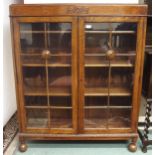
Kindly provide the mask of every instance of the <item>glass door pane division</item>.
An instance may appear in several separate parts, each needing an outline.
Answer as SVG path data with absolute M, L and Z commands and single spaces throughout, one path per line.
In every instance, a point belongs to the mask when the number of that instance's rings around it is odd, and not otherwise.
M 32 65 L 32 67 L 42 67 L 44 66 L 45 67 L 46 79 L 46 90 L 48 105 L 49 108 L 48 109 L 49 112 L 48 113 L 48 120 L 50 120 L 51 117 L 51 115 L 49 114 L 52 111 L 50 110 L 51 108 L 49 104 L 49 95 L 50 95 L 48 87 L 49 85 L 49 77 L 48 79 L 49 72 L 48 74 L 49 70 L 48 68 L 51 67 L 57 67 L 56 65 L 54 66 L 50 66 L 48 61 L 49 57 L 49 55 L 48 50 L 46 50 L 41 53 L 43 54 L 39 53 L 41 54 L 30 53 L 29 55 L 31 56 L 35 55 L 33 56 L 42 56 L 45 61 L 43 64 L 43 61 L 41 65 L 38 65 L 37 63 L 37 65 L 29 64 L 29 62 L 28 62 L 22 66 L 27 67 L 31 67 L 31 66 Z M 46 35 L 44 35 L 45 49 L 47 49 L 48 43 L 47 37 L 48 38 L 50 37 L 46 36 L 48 35 L 47 30 L 47 26 L 45 22 L 44 24 L 44 31 L 41 32 L 42 33 L 44 32 Z M 62 55 L 63 56 L 65 55 L 63 54 L 58 54 L 60 55 L 55 54 L 52 55 L 59 57 Z M 29 56 L 28 55 L 27 53 L 21 53 L 21 55 L 25 56 Z M 36 106 L 27 106 L 27 108 L 36 108 Z M 39 31 L 35 31 L 32 33 L 36 34 L 40 33 Z M 30 31 L 24 31 L 26 32 L 21 32 L 24 33 L 30 33 Z M 28 92 L 27 95 L 33 96 L 32 95 L 32 94 Z M 56 30 L 56 34 L 60 33 L 61 32 Z M 49 32 L 49 33 L 53 34 L 55 32 L 53 31 Z M 70 31 L 66 32 L 69 34 L 70 34 Z M 68 55 L 70 56 L 69 54 L 65 54 L 68 56 Z M 64 30 L 63 33 L 66 33 Z M 44 107 L 39 107 L 42 108 L 46 108 Z M 61 66 L 59 67 L 63 67 L 65 66 Z M 51 126 L 49 125 L 48 125 L 49 127 Z M 41 94 L 44 95 L 46 94 Z M 49 121 L 49 123 L 50 122 L 52 121 Z
M 25 95 L 33 96 L 33 94 L 39 96 L 39 95 L 43 95 L 47 96 L 47 104 L 45 108 L 47 108 L 46 113 L 46 118 L 43 118 L 48 120 L 47 121 L 47 126 L 39 126 L 41 127 L 50 128 L 50 111 L 49 106 L 48 87 L 48 78 L 47 61 L 45 56 L 45 59 L 40 55 L 39 54 L 40 60 L 39 64 L 41 61 L 42 63 L 39 67 L 39 68 L 33 64 L 33 60 L 37 59 L 35 57 L 39 55 L 35 52 L 37 52 L 38 51 L 34 48 L 33 47 L 42 45 L 42 49 L 38 48 L 41 53 L 41 50 L 43 55 L 44 51 L 45 50 L 42 50 L 47 48 L 46 37 L 46 23 L 34 23 L 32 22 L 28 23 L 24 23 L 24 22 L 20 24 L 21 36 L 22 40 L 21 41 L 21 52 L 22 50 L 21 56 L 23 53 L 23 49 L 25 53 L 26 52 L 27 56 L 32 55 L 33 55 L 34 53 L 34 58 L 31 63 L 29 64 L 29 59 L 27 59 L 26 64 L 28 64 L 27 66 L 23 64 L 23 68 L 27 68 L 27 70 L 32 70 L 32 68 L 34 68 L 33 72 L 35 73 L 32 73 L 38 75 L 38 77 L 31 79 L 33 78 L 26 79 L 25 83 L 31 90 L 31 87 L 35 86 L 39 90 L 40 88 L 40 93 L 38 90 L 38 93 L 35 89 L 30 92 L 28 91 Z M 29 108 L 32 109 L 33 107 L 33 112 L 29 115 L 28 114 L 28 109 L 27 110 L 27 119 L 29 122 L 29 117 L 30 116 L 30 119 L 34 117 L 35 117 L 39 117 L 33 120 L 37 122 L 34 124 L 34 127 L 40 127 L 36 125 L 41 121 L 41 119 L 38 115 L 34 116 L 32 115 L 36 113 L 35 112 L 34 110 L 36 110 L 40 107 L 32 106 L 34 107 L 29 106 L 29 107 L 26 106 L 26 108 Z M 42 68 L 44 69 L 44 79 L 40 76 L 42 73 L 41 67 Z M 41 86 L 44 81 L 44 83 L 45 89 L 42 89 Z M 31 43 L 32 49 L 28 48 L 30 47 L 29 43 L 30 45 Z M 32 124 L 33 126 L 33 122 L 31 122 L 29 128 Z M 41 42 L 39 43 L 38 41 L 42 41 L 42 44 Z M 40 108 L 42 109 L 43 107 L 41 106 Z M 23 58 L 24 62 L 26 61 Z M 39 36 L 35 36 L 39 34 Z M 35 66 L 36 67 L 38 68 L 35 69 Z M 38 55 L 35 55 L 35 53 L 37 54 Z M 35 83 L 36 85 L 36 86 L 34 85 Z M 36 30 L 37 28 L 37 32 Z M 37 120 L 38 118 L 38 122 Z
M 49 91 L 50 98 L 51 98 L 50 102 L 51 116 L 50 114 L 51 120 L 51 129 L 60 129 L 64 128 L 64 129 L 68 128 L 72 128 L 72 123 L 71 123 L 73 119 L 72 116 L 72 104 L 68 107 L 63 106 L 59 106 L 53 102 L 52 98 L 57 97 L 61 98 L 66 97 L 71 97 L 72 85 L 72 73 L 71 71 L 72 67 L 71 65 L 72 61 L 67 58 L 66 60 L 66 56 L 71 56 L 68 58 L 72 59 L 71 47 L 71 42 L 72 38 L 71 34 L 72 24 L 70 23 L 65 23 L 67 24 L 61 23 L 58 24 L 54 23 L 48 25 L 48 29 L 52 29 L 52 32 L 56 31 L 56 33 L 50 33 L 48 38 L 49 42 L 49 47 L 51 50 L 51 56 L 48 62 L 51 65 L 48 69 L 49 73 L 48 75 L 49 79 L 50 79 L 48 83 Z M 57 57 L 58 62 L 52 61 L 55 59 L 52 59 L 53 55 Z M 67 29 L 71 29 L 66 33 L 63 32 L 66 32 L 62 29 Z M 64 59 L 66 64 L 67 61 L 68 65 L 64 64 Z M 65 42 L 67 41 L 67 43 L 65 44 L 61 44 Z M 57 29 L 61 29 L 58 32 Z M 59 100 L 55 100 L 56 103 Z M 68 42 L 70 45 L 67 45 Z M 67 114 L 71 113 L 70 114 L 70 115 Z
M 107 79 L 108 73 L 108 69 L 109 63 L 104 52 L 102 52 L 103 48 L 99 46 L 106 41 L 107 43 L 109 39 L 109 34 L 105 33 L 101 33 L 103 32 L 103 30 L 97 31 L 97 33 L 94 32 L 96 32 L 96 28 L 94 25 L 96 23 L 93 23 L 93 26 L 89 23 L 85 23 L 83 26 L 85 29 L 85 38 L 84 42 L 85 46 L 85 51 L 83 47 L 84 55 L 84 74 L 83 72 L 84 80 L 84 102 L 83 108 L 84 110 L 84 118 L 83 116 L 84 122 L 84 129 L 88 130 L 91 129 L 95 129 L 93 130 L 100 129 L 107 129 L 108 122 L 107 121 L 107 113 L 108 103 L 107 105 L 108 99 L 108 77 Z M 107 26 L 108 25 L 104 25 L 106 30 Z M 97 103 L 101 103 L 97 105 L 96 106 Z
M 116 50 L 112 51 L 111 51 L 111 56 L 113 57 L 109 57 L 110 61 L 109 76 L 109 90 L 108 88 L 109 92 L 109 108 L 110 112 L 109 110 L 110 114 L 109 112 L 108 122 L 109 128 L 120 128 L 129 127 L 131 126 L 130 121 L 131 123 L 131 112 L 130 110 L 129 115 L 124 115 L 125 113 L 124 114 L 119 116 L 118 118 L 117 114 L 118 116 L 117 112 L 116 113 L 116 116 L 113 115 L 111 118 L 111 116 L 113 107 L 110 106 L 110 102 L 111 96 L 110 98 L 110 93 L 113 88 L 112 89 L 111 85 L 115 87 L 113 83 L 112 85 L 112 80 L 113 80 L 112 78 L 114 78 L 116 81 L 116 77 L 113 77 L 112 76 L 111 71 L 111 63 L 113 60 L 114 58 L 115 60 L 115 56 L 112 55 L 112 54 L 116 54 L 114 53 L 115 51 Z M 121 124 L 118 126 L 113 123 L 117 120 L 118 123 L 120 121 Z M 119 112 L 126 111 L 122 106 L 122 110 L 120 109 L 121 111 Z M 121 87 L 123 88 L 124 86 L 122 87 L 121 85 L 122 85 L 124 81 L 119 81 L 122 83 L 120 86 Z M 115 111 L 117 111 L 119 110 L 115 110 L 116 108 L 114 109 L 113 113 L 115 113 Z M 127 84 L 128 82 L 129 84 L 129 81 L 132 83 L 131 81 L 133 80 L 128 80 Z M 111 44 L 112 42 L 112 35 L 111 37 Z M 119 72 L 116 74 L 120 75 Z M 118 82 L 117 80 L 117 85 L 119 85 Z M 137 39 L 134 39 L 134 43 L 135 41 Z M 122 68 L 120 72 L 120 73 L 122 72 Z M 113 119 L 116 119 L 114 122 Z M 113 44 L 113 46 L 117 46 L 115 45 Z M 120 92 L 120 96 L 122 95 Z M 130 106 L 129 109 L 131 109 L 130 107 L 132 106 Z M 125 80 L 127 79 L 122 79 Z M 123 46 L 125 46 L 124 44 Z M 135 48 L 134 50 L 136 50 Z M 124 69 L 126 69 L 125 67 Z M 115 70 L 114 68 L 113 70 Z
M 135 59 L 131 59 L 131 64 L 124 64 L 120 65 L 122 64 L 115 65 L 112 60 L 108 62 L 109 65 L 109 73 L 107 74 L 109 74 L 108 78 L 109 76 L 108 85 L 108 93 L 106 94 L 109 94 L 108 97 L 109 102 L 108 100 L 109 104 L 110 102 L 110 96 L 127 96 L 127 97 L 132 95 L 132 89 L 130 93 L 126 88 L 125 90 L 122 86 L 122 88 L 116 89 L 111 88 L 111 84 L 110 86 L 112 80 L 110 79 L 112 78 L 111 75 L 111 70 L 113 67 L 120 68 L 120 67 L 129 68 L 129 67 L 133 68 Z M 113 38 L 112 34 L 117 35 L 115 34 L 119 34 L 123 35 L 126 34 L 135 35 L 137 34 L 136 30 L 125 30 L 116 32 L 112 30 L 111 31 L 111 36 L 109 38 L 113 39 Z M 132 53 L 116 53 L 115 57 L 117 56 L 121 56 L 122 58 L 122 56 L 126 57 L 130 56 L 131 58 L 136 56 L 135 50 L 137 49 L 134 49 Z M 106 56 L 103 54 L 90 54 L 86 53 L 85 56 L 89 56 L 90 57 L 91 55 L 98 56 Z M 122 106 L 118 108 L 124 108 L 122 109 L 125 110 L 127 108 L 131 109 L 132 102 L 131 105 L 127 106 Z M 94 66 L 93 64 L 91 65 L 85 65 L 85 67 L 92 67 L 96 68 L 97 67 L 102 67 L 100 66 L 102 65 Z M 94 94 L 92 93 L 93 94 L 88 93 L 84 94 L 87 96 L 90 96 Z M 110 103 L 109 105 L 110 107 L 108 108 L 117 108 L 116 106 L 110 106 Z M 96 31 L 98 32 L 96 33 L 106 34 L 101 32 L 102 31 Z M 134 22 L 136 21 L 130 23 L 132 24 L 129 25 L 133 24 L 133 25 L 138 21 Z M 95 31 L 93 31 L 92 34 L 94 34 L 97 32 Z M 90 30 L 89 32 L 88 30 L 87 33 L 91 34 Z M 90 24 L 89 26 L 88 24 L 88 28 L 91 28 Z M 132 125 L 130 124 L 129 126 L 129 123 L 127 127 L 129 127 Z M 136 42 L 136 40 L 135 38 L 133 42 Z M 110 128 L 114 128 L 111 126 L 110 124 Z M 130 118 L 131 116 L 131 111 L 130 113 Z M 123 23 L 123 19 L 121 22 Z M 108 65 L 106 65 L 107 68 L 108 66 Z M 88 22 L 90 21 L 88 20 L 87 20 Z M 125 78 L 124 81 L 126 81 Z M 115 92 L 118 91 L 118 93 Z M 84 23 L 83 26 L 84 28 Z M 108 32 L 107 30 L 106 33 Z M 113 82 L 112 85 L 113 87 Z M 123 124 L 122 127 L 123 129 Z M 103 64 L 102 66 L 103 68 Z M 105 68 L 105 64 L 104 66 Z M 83 40 L 84 42 L 84 39 Z M 83 49 L 84 51 L 84 48 Z

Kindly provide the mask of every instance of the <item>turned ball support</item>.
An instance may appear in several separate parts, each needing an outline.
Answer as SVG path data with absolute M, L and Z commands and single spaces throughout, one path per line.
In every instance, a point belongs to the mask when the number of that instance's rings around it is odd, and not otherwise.
M 131 152 L 136 152 L 137 148 L 136 144 L 134 143 L 130 143 L 128 146 L 128 150 Z
M 22 144 L 19 145 L 19 151 L 21 152 L 25 152 L 27 149 L 27 145 L 22 143 Z

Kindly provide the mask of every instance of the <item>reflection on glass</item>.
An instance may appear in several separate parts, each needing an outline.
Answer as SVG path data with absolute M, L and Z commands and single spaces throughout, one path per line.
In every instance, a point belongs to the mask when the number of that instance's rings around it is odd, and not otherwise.
M 26 109 L 27 126 L 28 127 L 33 128 L 37 127 L 38 128 L 46 128 L 48 123 L 48 114 L 46 109 Z
M 30 94 L 36 94 L 38 95 L 42 93 L 43 94 L 47 93 L 46 92 L 46 83 L 45 72 L 45 68 L 41 67 L 25 67 L 24 66 L 23 71 L 24 88 L 25 94 L 29 95 L 28 94 L 32 95 Z
M 20 32 L 21 54 L 21 59 L 23 75 L 25 107 L 26 109 L 27 127 L 54 128 L 72 128 L 72 114 L 71 83 L 72 79 L 71 72 L 71 61 L 72 57 L 71 48 L 71 32 L 72 30 L 71 23 L 52 23 L 48 22 L 44 23 L 20 23 Z
M 45 96 L 25 96 L 25 106 L 32 107 L 36 106 L 34 107 L 43 106 L 41 107 L 46 106 L 47 106 L 47 97 Z
M 85 107 L 85 117 L 84 122 L 85 128 L 106 128 L 107 126 L 107 110 L 105 109 L 99 108 L 95 109 L 97 108 L 87 109 Z
M 131 109 L 122 109 L 124 108 L 120 109 L 114 108 L 110 108 L 108 118 L 108 127 L 111 128 L 129 128 L 131 125 Z
M 63 52 L 67 53 L 70 52 L 71 48 L 71 24 L 69 23 L 21 23 L 20 26 L 20 35 L 21 49 L 22 53 L 27 53 L 31 54 L 40 53 L 45 49 L 47 49 L 51 51 L 51 53 Z
M 62 109 L 64 108 L 60 109 L 54 108 L 51 110 L 51 127 L 54 128 L 63 128 L 61 129 L 66 128 L 72 128 L 72 118 L 71 120 L 72 116 L 72 110 L 70 109 Z
M 85 23 L 85 62 L 84 67 L 85 83 L 85 103 L 84 112 L 85 116 L 84 121 L 85 128 L 104 128 L 108 129 L 113 128 L 129 128 L 131 124 L 132 93 L 133 89 L 134 75 L 134 70 L 136 51 L 137 27 L 137 23 Z M 100 97 L 103 97 L 101 101 Z
M 71 91 L 71 72 L 70 68 L 58 68 L 60 69 L 54 68 L 49 68 L 49 91 L 51 94 L 60 95 L 70 95 Z
M 57 108 L 63 108 L 64 107 L 69 109 L 73 107 L 72 106 L 71 96 L 54 96 L 50 97 L 50 106 Z

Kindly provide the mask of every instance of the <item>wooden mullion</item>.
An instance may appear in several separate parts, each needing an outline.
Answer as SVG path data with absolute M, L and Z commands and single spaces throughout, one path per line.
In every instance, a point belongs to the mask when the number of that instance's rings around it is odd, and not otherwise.
M 49 80 L 48 75 L 49 77 L 48 69 L 48 65 L 47 67 L 48 63 L 48 61 L 49 60 L 45 59 L 45 66 L 46 64 L 45 68 L 46 76 L 45 74 L 46 78 L 46 88 L 47 98 L 48 112 L 48 127 L 51 128 L 51 112 L 50 107 L 49 94 Z
M 79 33 L 78 39 L 79 37 L 79 56 L 78 58 L 79 62 L 79 66 L 81 66 L 77 69 L 79 69 L 79 114 L 78 112 L 79 118 L 78 124 L 79 128 L 79 132 L 82 133 L 84 132 L 84 105 L 85 95 L 84 97 L 85 90 L 84 79 L 85 81 L 84 75 L 85 75 L 84 71 L 85 67 L 84 66 L 85 62 L 84 61 L 85 45 L 85 41 L 84 26 L 84 20 L 83 18 L 79 18 L 79 31 L 78 35 Z
M 72 47 L 71 52 L 72 50 L 71 56 L 72 54 L 71 61 L 71 70 L 72 88 L 71 86 L 72 92 L 72 96 L 71 94 L 72 100 L 72 121 L 74 132 L 78 133 L 78 121 L 77 123 L 78 119 L 77 117 L 78 115 L 78 104 L 77 106 L 78 102 L 77 103 L 78 99 L 78 95 L 77 97 L 78 93 L 78 76 L 77 59 L 77 47 L 78 49 L 77 44 L 77 18 L 75 17 L 73 18 L 72 19 L 72 34 L 71 38 L 72 38 L 71 40 L 72 44 L 71 49 Z

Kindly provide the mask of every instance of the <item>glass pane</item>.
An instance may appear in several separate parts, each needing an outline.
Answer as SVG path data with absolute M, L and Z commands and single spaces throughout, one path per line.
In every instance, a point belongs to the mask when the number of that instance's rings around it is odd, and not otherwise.
M 137 24 L 135 23 L 111 23 L 113 30 L 114 28 L 115 33 L 112 34 L 112 49 L 113 49 L 115 53 L 115 57 L 112 61 L 111 59 L 111 65 L 115 65 L 115 64 L 126 67 L 132 67 L 134 65 L 136 52 L 136 42 L 137 36 L 136 38 L 137 32 Z
M 72 128 L 72 116 L 71 81 L 71 61 L 72 57 L 71 50 L 71 34 L 72 30 L 71 23 L 56 23 L 46 22 L 44 23 L 39 22 L 35 23 L 20 23 L 20 32 L 21 54 L 21 60 L 23 73 L 24 91 L 24 95 L 27 120 L 27 127 L 37 127 L 60 128 Z
M 31 128 L 35 127 L 34 128 L 38 127 L 36 128 L 46 128 L 48 124 L 48 114 L 46 109 L 26 109 L 27 126 L 27 127 Z
M 107 128 L 107 116 L 106 118 L 107 114 L 107 110 L 105 109 L 99 108 L 97 109 L 93 108 L 89 109 L 85 108 L 85 117 L 84 122 L 85 128 Z
M 23 63 L 30 64 L 34 63 L 35 64 L 40 65 L 45 63 L 45 61 L 42 56 L 44 51 L 47 50 L 49 51 L 49 55 L 55 54 L 59 54 L 53 56 L 59 56 L 63 54 L 70 54 L 71 52 L 71 23 L 21 23 L 20 26 L 20 36 L 21 50 Z M 55 57 L 57 60 L 58 62 L 59 58 L 57 57 L 58 58 Z M 67 56 L 66 59 L 68 59 Z M 53 60 L 53 58 L 50 59 Z
M 72 104 L 71 97 L 69 96 L 58 96 L 60 97 L 52 96 L 54 97 L 50 97 L 51 114 L 51 128 L 72 128 Z
M 57 108 L 66 108 L 71 109 L 72 107 L 72 103 L 71 96 L 53 96 L 51 97 L 50 98 L 50 106 Z
M 21 23 L 20 26 L 20 37 L 21 47 L 21 51 L 22 53 L 26 53 L 30 54 L 39 53 L 44 49 L 45 45 L 45 41 L 44 37 L 45 39 L 44 27 L 44 23 Z
M 72 109 L 68 109 L 62 108 L 63 109 L 59 108 L 53 108 L 51 111 L 51 128 L 72 128 Z
M 108 120 L 108 127 L 111 128 L 130 128 L 131 124 L 131 109 L 126 109 L 122 108 L 122 109 L 111 108 L 109 111 Z
M 107 97 L 97 96 L 87 96 L 89 97 L 85 97 L 85 121 L 84 119 L 85 128 L 106 128 L 107 126 L 107 110 L 106 112 L 107 104 Z
M 132 98 L 133 87 L 134 77 L 134 69 L 136 53 L 137 28 L 137 24 L 135 23 L 113 23 L 111 24 L 112 30 L 116 33 L 112 33 L 112 37 L 111 42 L 112 47 L 111 47 L 114 53 L 114 57 L 110 60 L 110 69 L 109 73 L 110 77 L 109 90 L 110 94 L 109 103 L 110 113 L 116 114 L 115 118 L 114 116 L 108 120 L 108 127 L 111 128 L 121 128 L 130 127 L 131 118 Z M 117 104 L 118 105 L 113 106 L 114 102 L 114 97 Z M 113 123 L 113 119 L 115 123 L 115 119 L 118 121 L 118 124 Z M 122 98 L 122 100 L 119 99 Z
M 106 96 L 108 95 L 107 86 L 108 86 L 107 71 L 108 71 L 107 68 L 100 68 L 94 67 L 96 68 L 92 67 L 88 68 L 86 66 L 85 71 L 85 96 Z
M 45 96 L 25 96 L 25 106 L 32 107 L 36 106 L 34 107 L 43 106 L 41 107 L 46 106 L 47 106 L 47 97 Z
M 69 68 L 59 68 L 55 67 L 57 68 L 50 68 L 48 69 L 49 77 L 48 76 L 49 80 L 49 91 L 50 95 L 57 96 L 66 96 L 71 95 L 71 69 Z
M 91 128 L 91 123 L 93 128 L 121 128 L 130 127 L 131 112 L 132 106 L 132 96 L 134 77 L 134 69 L 136 54 L 137 27 L 137 23 L 112 23 L 85 23 L 85 61 L 84 68 L 85 84 L 85 106 L 84 108 L 85 116 L 84 120 L 86 128 Z M 89 124 L 87 124 L 87 119 L 89 119 Z M 94 123 L 90 122 L 96 119 Z M 96 122 L 102 120 L 99 124 Z M 118 124 L 114 121 L 119 122 Z M 102 100 L 100 99 L 102 96 Z
M 47 39 L 49 50 L 50 48 L 51 53 L 69 53 L 71 49 L 71 24 L 69 23 L 48 23 L 47 26 L 47 31 L 49 32 L 48 35 L 48 41 Z
M 63 54 L 59 53 L 61 54 L 59 54 L 56 56 L 51 56 L 48 60 L 48 64 L 49 66 L 64 67 L 71 67 L 71 55 Z
M 108 69 L 109 63 L 107 59 L 105 54 L 106 48 L 106 43 L 107 45 L 109 39 L 109 35 L 105 32 L 108 30 L 108 24 L 104 23 L 86 23 L 85 26 L 85 61 L 84 68 L 85 66 L 84 73 L 84 80 L 85 78 L 84 86 L 85 90 L 84 94 L 85 98 L 84 115 L 84 127 L 87 128 L 107 128 L 107 111 L 108 89 Z
M 24 94 L 27 95 L 32 95 L 30 96 L 37 95 L 46 95 L 46 79 L 45 68 L 43 67 L 23 67 L 23 74 L 24 90 Z
M 111 96 L 110 99 L 110 107 L 121 108 L 131 108 L 132 99 L 131 96 Z

